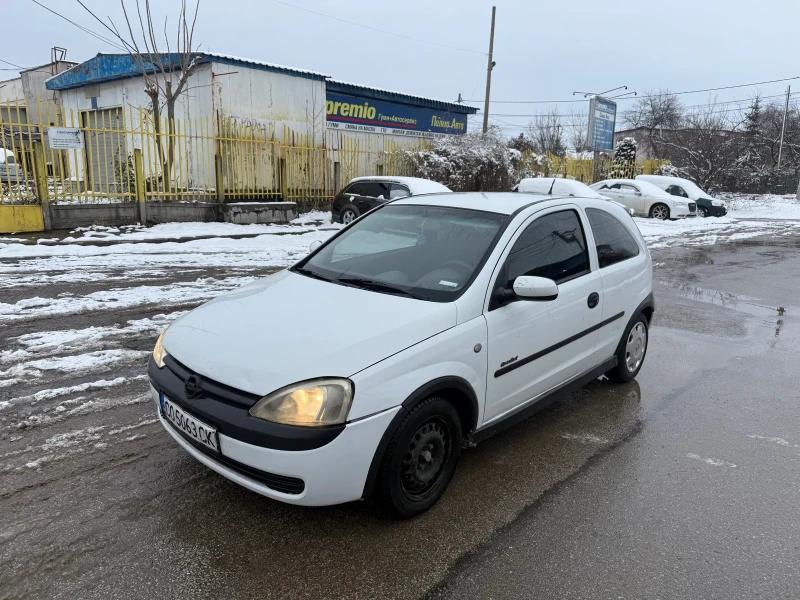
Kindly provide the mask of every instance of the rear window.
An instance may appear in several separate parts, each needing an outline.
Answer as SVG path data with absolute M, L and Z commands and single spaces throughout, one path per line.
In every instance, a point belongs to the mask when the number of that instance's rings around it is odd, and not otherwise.
M 586 212 L 595 239 L 600 269 L 634 257 L 639 254 L 639 247 L 628 229 L 612 215 L 601 209 L 586 208 Z

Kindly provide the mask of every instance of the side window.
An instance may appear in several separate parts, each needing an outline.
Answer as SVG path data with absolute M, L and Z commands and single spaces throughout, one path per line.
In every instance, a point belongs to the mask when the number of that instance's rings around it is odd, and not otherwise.
M 390 184 L 387 182 L 367 182 L 365 185 L 364 196 L 375 198 L 383 197 L 385 199 L 389 199 L 389 194 Z
M 681 197 L 688 198 L 688 194 L 682 187 L 675 185 L 671 185 L 666 189 L 667 193 L 672 195 Z
M 638 255 L 640 250 L 638 245 L 627 228 L 613 216 L 604 210 L 587 208 L 586 212 L 595 238 L 600 269 L 634 257 Z
M 620 184 L 620 191 L 624 193 L 624 194 L 631 195 L 632 195 L 639 191 L 633 186 L 628 184 Z
M 505 270 L 506 286 L 511 287 L 515 278 L 524 275 L 544 277 L 551 279 L 558 283 L 589 271 L 589 260 L 584 232 L 579 217 L 572 209 L 541 216 L 530 224 L 516 241 L 506 261 Z
M 395 183 L 391 183 L 391 189 L 389 198 L 393 199 L 411 196 L 409 188 L 403 185 Z
M 621 184 L 613 184 L 607 189 L 617 189 L 617 190 L 621 189 Z
M 343 193 L 350 195 L 355 195 L 360 196 L 364 195 L 364 193 L 366 186 L 366 182 L 355 182 L 357 183 L 352 183 L 345 189 Z
M 15 159 L 14 155 L 7 155 L 5 160 L 6 164 L 15 164 Z

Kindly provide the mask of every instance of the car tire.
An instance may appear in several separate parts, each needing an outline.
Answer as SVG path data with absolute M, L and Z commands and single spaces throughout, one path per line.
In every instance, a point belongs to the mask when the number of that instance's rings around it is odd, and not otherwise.
M 637 376 L 643 364 L 646 355 L 649 335 L 649 324 L 645 313 L 640 313 L 628 326 L 617 350 L 617 366 L 604 374 L 611 380 L 620 383 L 630 382 Z
M 650 218 L 653 218 L 663 220 L 668 220 L 670 217 L 670 211 L 668 206 L 662 203 L 658 203 L 653 205 L 650 209 L 649 214 Z
M 340 213 L 340 217 L 341 223 L 346 225 L 357 219 L 360 215 L 358 210 L 355 206 L 351 204 L 346 204 L 342 209 Z
M 392 437 L 382 460 L 376 487 L 376 499 L 389 514 L 396 518 L 412 518 L 425 512 L 440 499 L 450 482 L 460 456 L 462 436 L 461 422 L 458 413 L 451 403 L 439 397 L 430 397 L 413 408 L 400 424 Z
M 707 208 L 698 206 L 697 209 L 697 216 L 699 216 L 703 218 L 706 218 L 710 216 L 710 212 Z

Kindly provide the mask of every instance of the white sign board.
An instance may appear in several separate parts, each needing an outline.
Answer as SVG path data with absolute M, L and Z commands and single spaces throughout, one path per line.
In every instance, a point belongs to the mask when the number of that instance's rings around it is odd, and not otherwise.
M 83 137 L 80 128 L 48 127 L 48 136 L 49 148 L 58 150 L 78 150 L 84 148 Z

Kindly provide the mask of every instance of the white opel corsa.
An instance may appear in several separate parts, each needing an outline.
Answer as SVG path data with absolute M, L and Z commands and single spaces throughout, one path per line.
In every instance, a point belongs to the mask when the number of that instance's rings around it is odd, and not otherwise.
M 302 505 L 331 505 L 373 496 L 399 517 L 410 517 L 426 511 L 441 497 L 454 472 L 461 450 L 604 374 L 619 382 L 635 378 L 644 361 L 653 309 L 651 257 L 637 227 L 624 208 L 603 200 L 515 194 L 452 193 L 410 197 L 381 205 L 344 228 L 293 267 L 218 298 L 180 318 L 159 337 L 149 367 L 152 394 L 163 426 L 185 450 L 210 468 L 249 489 L 279 501 Z

